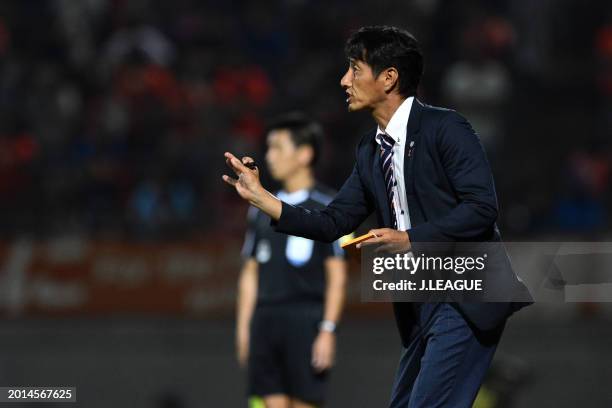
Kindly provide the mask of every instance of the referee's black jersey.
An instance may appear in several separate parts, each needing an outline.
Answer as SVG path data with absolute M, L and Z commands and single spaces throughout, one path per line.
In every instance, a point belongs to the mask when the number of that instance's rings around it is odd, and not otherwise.
M 345 255 L 337 241 L 330 244 L 275 232 L 270 225 L 270 217 L 254 207 L 250 207 L 248 214 L 248 227 L 242 252 L 243 257 L 256 259 L 258 266 L 258 290 L 257 305 L 267 305 L 304 302 L 323 302 L 326 284 L 324 262 L 328 257 Z M 293 193 L 281 191 L 276 194 L 279 199 L 293 205 L 298 205 L 310 209 L 324 208 L 334 198 L 331 191 L 319 185 L 309 190 L 304 189 Z

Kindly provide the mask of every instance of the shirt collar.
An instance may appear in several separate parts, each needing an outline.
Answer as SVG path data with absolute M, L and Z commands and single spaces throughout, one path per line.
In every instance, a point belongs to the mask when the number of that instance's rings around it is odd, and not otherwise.
M 384 131 L 379 126 L 377 129 L 376 142 L 380 145 L 380 134 L 384 133 L 392 137 L 397 143 L 401 143 L 405 139 L 408 120 L 413 102 L 414 98 L 411 96 L 402 102 L 402 103 L 393 114 Z
M 278 191 L 277 198 L 291 205 L 295 205 L 303 202 L 307 200 L 309 196 L 309 189 L 303 189 L 290 193 L 283 191 L 285 190 Z

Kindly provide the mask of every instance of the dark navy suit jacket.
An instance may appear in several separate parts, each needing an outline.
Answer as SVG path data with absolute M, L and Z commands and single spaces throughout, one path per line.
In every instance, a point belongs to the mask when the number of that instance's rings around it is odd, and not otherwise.
M 500 290 L 511 289 L 522 293 L 521 302 L 461 303 L 456 305 L 468 320 L 479 329 L 486 330 L 497 327 L 514 311 L 527 304 L 528 291 L 516 277 L 503 247 L 496 223 L 498 207 L 492 174 L 484 151 L 478 137 L 466 119 L 454 111 L 423 104 L 414 98 L 407 126 L 404 176 L 409 211 L 412 227 L 407 231 L 414 248 L 419 243 L 442 242 L 499 242 L 499 252 L 490 260 L 497 263 L 495 282 Z M 330 242 L 354 231 L 373 211 L 381 227 L 392 227 L 391 214 L 380 163 L 379 147 L 375 140 L 376 130 L 372 130 L 361 139 L 356 152 L 356 163 L 351 174 L 330 204 L 324 210 L 312 211 L 282 202 L 281 218 L 274 224 L 276 231 L 322 241 Z M 401 337 L 405 343 L 412 326 L 409 310 L 410 304 L 393 303 Z M 412 153 L 407 151 L 414 141 Z

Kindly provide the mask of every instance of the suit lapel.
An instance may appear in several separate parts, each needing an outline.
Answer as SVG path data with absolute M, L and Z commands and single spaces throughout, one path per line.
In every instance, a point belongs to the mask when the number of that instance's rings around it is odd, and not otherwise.
M 416 183 L 418 170 L 418 165 L 416 164 L 420 157 L 419 151 L 421 147 L 419 133 L 421 121 L 421 114 L 423 109 L 423 105 L 418 99 L 414 98 L 407 125 L 406 142 L 404 156 L 404 181 L 406 189 L 406 197 L 412 226 L 418 225 L 422 222 L 420 212 L 416 206 L 419 205 L 416 193 L 417 189 Z

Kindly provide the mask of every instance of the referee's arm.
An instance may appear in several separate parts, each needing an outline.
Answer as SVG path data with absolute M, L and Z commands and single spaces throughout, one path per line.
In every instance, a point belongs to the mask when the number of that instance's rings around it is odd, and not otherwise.
M 327 322 L 338 323 L 340 318 L 345 298 L 345 292 L 347 268 L 346 260 L 339 256 L 332 256 L 325 259 L 326 284 L 323 320 Z M 323 325 L 313 345 L 312 358 L 313 367 L 318 371 L 322 371 L 331 368 L 334 362 L 336 342 L 335 339 L 335 332 L 328 330 Z
M 247 258 L 241 271 L 238 285 L 237 308 L 236 331 L 236 346 L 237 360 L 241 366 L 245 366 L 248 359 L 249 350 L 250 324 L 254 309 L 257 296 L 258 268 L 258 262 L 253 258 Z

